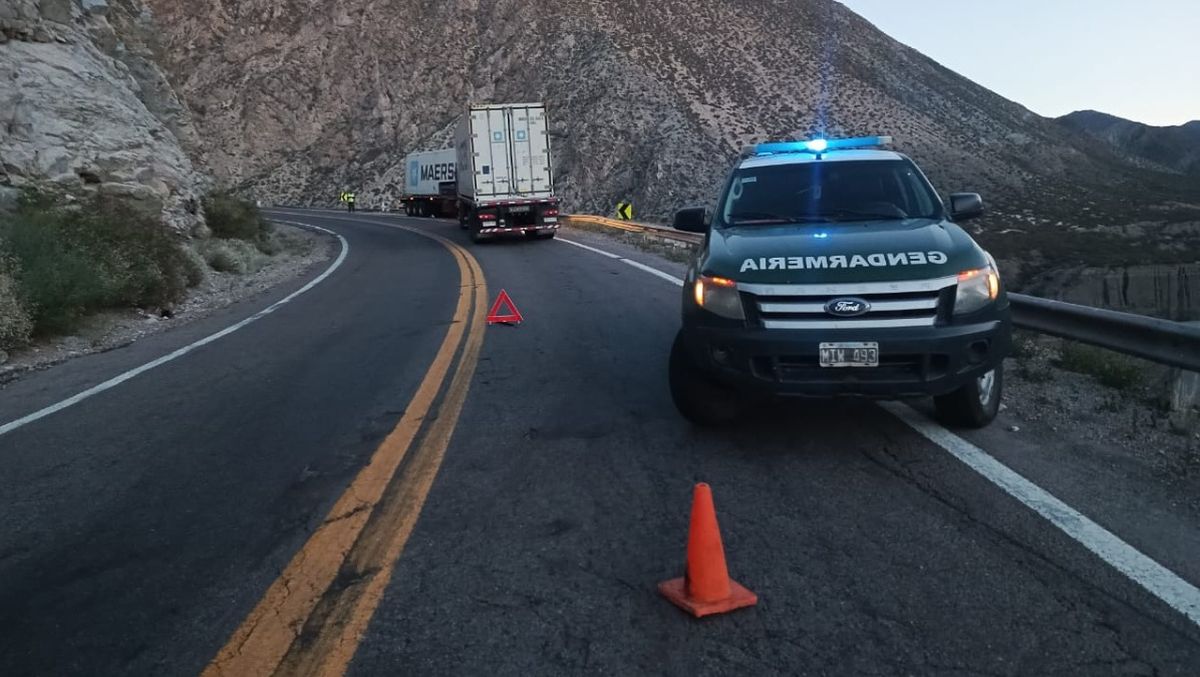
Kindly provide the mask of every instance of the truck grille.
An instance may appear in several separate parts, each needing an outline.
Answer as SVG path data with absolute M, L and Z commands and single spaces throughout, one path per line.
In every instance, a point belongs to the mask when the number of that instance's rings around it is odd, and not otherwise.
M 765 329 L 859 329 L 934 326 L 944 293 L 950 300 L 958 277 L 952 276 L 938 279 L 895 282 L 828 285 L 785 285 L 739 284 L 738 289 L 753 296 L 758 318 Z M 855 299 L 865 301 L 871 306 L 868 312 L 854 317 L 839 317 L 826 312 L 826 304 L 837 299 Z

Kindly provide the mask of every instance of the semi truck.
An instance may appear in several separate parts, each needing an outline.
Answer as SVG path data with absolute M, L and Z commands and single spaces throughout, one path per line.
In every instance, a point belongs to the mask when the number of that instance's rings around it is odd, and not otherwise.
M 440 150 L 410 153 L 405 159 L 406 175 L 404 192 L 400 200 L 407 215 L 412 216 L 453 218 L 457 213 L 456 166 L 457 162 L 455 149 Z
M 539 103 L 471 105 L 456 128 L 457 184 L 457 209 L 460 226 L 469 231 L 472 242 L 479 242 L 501 236 L 519 234 L 542 239 L 553 238 L 558 230 L 559 202 L 554 193 L 552 159 L 545 106 Z

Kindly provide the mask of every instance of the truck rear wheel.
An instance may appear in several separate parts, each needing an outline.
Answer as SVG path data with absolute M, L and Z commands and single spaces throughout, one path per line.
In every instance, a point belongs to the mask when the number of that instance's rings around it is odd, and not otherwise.
M 467 226 L 469 230 L 469 237 L 472 242 L 477 244 L 486 241 L 487 238 L 481 233 L 481 225 L 478 220 L 472 219 Z
M 974 428 L 983 428 L 994 420 L 999 411 L 1003 388 L 1003 369 L 1001 363 L 993 369 L 947 395 L 935 397 L 935 405 L 938 416 L 943 422 L 955 426 Z
M 741 413 L 741 407 L 734 391 L 711 380 L 694 362 L 685 347 L 682 330 L 675 338 L 670 355 L 668 373 L 672 399 L 679 413 L 694 425 L 705 427 L 727 426 L 737 420 Z

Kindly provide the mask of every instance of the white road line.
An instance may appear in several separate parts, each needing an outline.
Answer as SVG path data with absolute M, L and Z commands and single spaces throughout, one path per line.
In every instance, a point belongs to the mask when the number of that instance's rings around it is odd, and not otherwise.
M 575 246 L 612 259 L 619 260 L 625 260 L 621 256 L 593 247 L 559 237 L 555 241 Z
M 0 436 L 6 434 L 47 416 L 51 415 L 119 385 L 137 376 L 181 357 L 201 347 L 223 338 L 268 315 L 318 285 L 340 267 L 348 255 L 350 247 L 344 237 L 330 230 L 312 225 L 280 220 L 280 222 L 319 230 L 337 237 L 341 245 L 341 252 L 333 263 L 321 274 L 293 293 L 251 316 L 235 324 L 152 361 L 130 370 L 59 402 L 7 423 L 0 425 Z
M 983 450 L 927 418 L 909 406 L 900 402 L 880 402 L 880 406 L 986 479 L 1022 503 L 1114 568 L 1196 624 L 1200 626 L 1200 589 L 1193 585 L 1037 485 L 1017 473 Z M 563 242 L 621 261 L 681 286 L 683 281 L 651 267 L 590 246 L 559 238 Z
M 586 245 L 559 237 L 556 240 L 563 243 L 568 244 L 620 261 L 640 270 L 644 271 L 678 286 L 682 286 L 685 282 L 681 279 L 642 263 Z
M 978 447 L 931 421 L 910 407 L 898 402 L 882 402 L 880 406 L 1037 513 L 1106 562 L 1200 626 L 1200 590 L 1057 498 L 1011 469 Z

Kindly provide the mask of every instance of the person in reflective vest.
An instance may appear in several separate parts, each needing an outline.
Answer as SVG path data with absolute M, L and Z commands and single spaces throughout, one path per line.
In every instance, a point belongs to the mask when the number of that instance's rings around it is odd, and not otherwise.
M 346 192 L 345 195 L 345 200 L 347 204 L 349 212 L 355 212 L 355 208 L 356 196 L 354 192 Z

